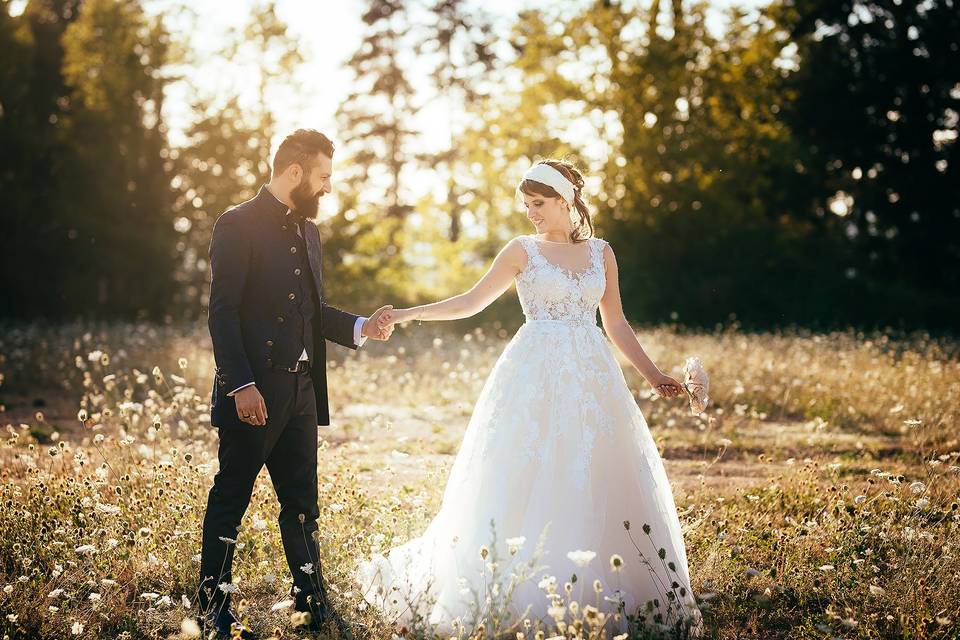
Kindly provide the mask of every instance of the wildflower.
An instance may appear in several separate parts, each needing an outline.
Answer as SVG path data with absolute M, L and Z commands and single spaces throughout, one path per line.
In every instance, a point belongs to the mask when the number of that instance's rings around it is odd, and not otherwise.
M 72 626 L 71 631 L 73 635 L 81 635 L 84 630 L 84 626 L 80 621 L 75 621 Z
M 489 554 L 489 549 L 485 546 L 481 546 L 479 550 L 479 552 L 481 559 L 486 560 L 486 559 Z
M 910 488 L 912 492 L 918 494 L 923 493 L 926 487 L 922 482 L 917 481 L 910 484 Z
M 286 609 L 294 605 L 294 600 L 290 599 L 286 599 L 276 603 L 271 607 L 271 611 L 273 612 L 281 610 Z
M 99 512 L 112 515 L 120 512 L 121 510 L 119 506 L 97 502 L 95 506 L 95 510 Z
M 56 598 L 60 596 L 63 592 L 63 588 L 57 588 L 48 593 L 47 597 L 50 598 Z
M 587 566 L 596 556 L 596 552 L 585 550 L 577 550 L 566 553 L 567 557 L 578 566 L 583 567 Z
M 267 521 L 264 519 L 259 517 L 255 517 L 252 525 L 255 530 L 262 531 L 267 528 Z
M 181 369 L 186 369 L 188 364 L 187 358 L 181 357 L 178 360 L 178 364 Z
M 514 555 L 518 552 L 525 542 L 526 538 L 522 536 L 518 536 L 520 537 L 515 537 L 506 539 L 506 541 L 510 555 Z
M 603 587 L 602 582 L 598 579 L 596 579 L 593 584 L 594 590 L 597 594 L 602 593 L 603 589 Z
M 182 619 L 180 627 L 182 637 L 190 639 L 201 637 L 201 630 L 197 622 L 191 617 L 186 617 Z
M 860 504 L 864 503 L 867 499 L 868 498 L 864 495 L 859 495 L 854 498 L 855 505 L 856 504 Z
M 566 608 L 562 606 L 552 606 L 548 608 L 548 615 L 552 616 L 556 621 L 562 620 L 566 613 Z
M 928 498 L 921 498 L 916 501 L 916 506 L 920 509 L 925 509 L 929 506 L 930 502 Z
M 77 417 L 79 422 L 84 423 L 89 419 L 88 412 L 87 413 L 86 409 L 79 409 Z
M 610 558 L 610 562 L 611 570 L 615 572 L 619 572 L 622 568 L 623 564 L 623 558 L 617 554 L 613 554 Z
M 312 562 L 308 562 L 300 567 L 301 570 L 309 575 L 310 574 L 312 574 L 314 570 Z
M 93 592 L 88 595 L 88 600 L 94 603 L 98 602 L 101 600 L 101 596 L 99 593 Z
M 821 565 L 818 570 L 825 571 L 831 571 L 835 569 L 834 565 L 830 564 L 824 564 L 826 565 Z
M 184 608 L 189 609 L 191 606 L 191 602 L 189 598 L 185 595 L 181 595 L 181 603 Z
M 218 537 L 219 540 L 225 543 L 232 544 L 236 544 L 236 539 L 222 536 Z
M 553 576 L 544 576 L 538 584 L 538 588 L 551 592 L 555 590 L 557 579 Z
M 80 555 L 91 555 L 97 552 L 96 546 L 89 544 L 85 544 L 80 546 L 76 547 L 75 552 Z
M 224 593 L 235 593 L 238 589 L 237 585 L 233 583 L 222 582 L 217 587 Z
M 293 626 L 300 626 L 309 624 L 311 617 L 311 613 L 304 611 L 296 611 L 290 614 L 290 621 Z
M 881 596 L 886 593 L 885 589 L 879 586 L 870 584 L 869 586 L 869 590 L 871 594 L 877 596 Z
M 333 503 L 329 505 L 329 509 L 335 513 L 342 511 L 345 507 L 343 504 L 335 503 Z

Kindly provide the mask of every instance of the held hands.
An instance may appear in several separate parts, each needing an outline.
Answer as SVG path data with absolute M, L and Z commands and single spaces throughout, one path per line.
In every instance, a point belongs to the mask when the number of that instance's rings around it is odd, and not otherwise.
M 267 412 L 264 400 L 255 385 L 250 385 L 238 391 L 234 395 L 236 405 L 237 413 L 240 420 L 254 426 L 265 426 L 267 418 Z
M 389 339 L 393 331 L 393 327 L 392 323 L 386 322 L 383 318 L 393 311 L 392 305 L 385 305 L 380 308 L 364 322 L 361 330 L 361 334 L 366 337 L 376 340 L 385 341 Z
M 674 397 L 684 393 L 684 389 L 680 382 L 670 376 L 661 373 L 648 381 L 655 391 L 661 397 Z
M 391 332 L 394 325 L 416 319 L 418 314 L 414 309 L 395 309 L 391 307 L 385 307 L 386 311 L 380 316 L 379 321 L 382 327 L 390 327 Z

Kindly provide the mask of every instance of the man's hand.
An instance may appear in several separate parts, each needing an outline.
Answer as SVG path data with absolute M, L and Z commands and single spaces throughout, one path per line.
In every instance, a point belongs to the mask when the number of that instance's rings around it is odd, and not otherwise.
M 361 334 L 366 337 L 382 341 L 389 339 L 393 331 L 393 325 L 386 325 L 381 321 L 382 315 L 392 309 L 392 305 L 385 305 L 380 308 L 364 322 L 361 330 Z
M 250 385 L 236 392 L 234 395 L 238 415 L 241 420 L 254 426 L 265 426 L 267 418 L 267 412 L 264 400 L 255 385 Z

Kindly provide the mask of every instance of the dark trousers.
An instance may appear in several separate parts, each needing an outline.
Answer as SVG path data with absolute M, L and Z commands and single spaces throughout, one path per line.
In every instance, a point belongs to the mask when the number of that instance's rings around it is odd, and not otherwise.
M 229 608 L 230 595 L 219 588 L 220 583 L 232 583 L 231 573 L 235 544 L 220 538 L 237 539 L 241 520 L 248 506 L 256 478 L 265 463 L 280 504 L 279 523 L 283 547 L 295 583 L 290 595 L 296 595 L 297 610 L 312 610 L 315 616 L 323 616 L 326 609 L 326 595 L 320 570 L 319 549 L 313 535 L 318 529 L 317 439 L 318 435 L 316 400 L 309 372 L 295 373 L 279 371 L 270 371 L 258 376 L 257 387 L 264 398 L 268 414 L 265 426 L 242 425 L 219 428 L 219 471 L 210 490 L 203 526 L 198 603 L 202 611 L 214 611 Z

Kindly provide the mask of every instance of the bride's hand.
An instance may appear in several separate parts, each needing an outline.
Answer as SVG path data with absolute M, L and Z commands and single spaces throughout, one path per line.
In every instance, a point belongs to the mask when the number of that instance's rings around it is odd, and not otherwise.
M 656 393 L 661 397 L 674 397 L 684 393 L 684 389 L 679 381 L 665 374 L 661 374 L 649 381 L 648 381 Z
M 415 319 L 416 313 L 411 309 L 389 309 L 381 316 L 380 321 L 382 325 L 393 325 L 409 321 Z

